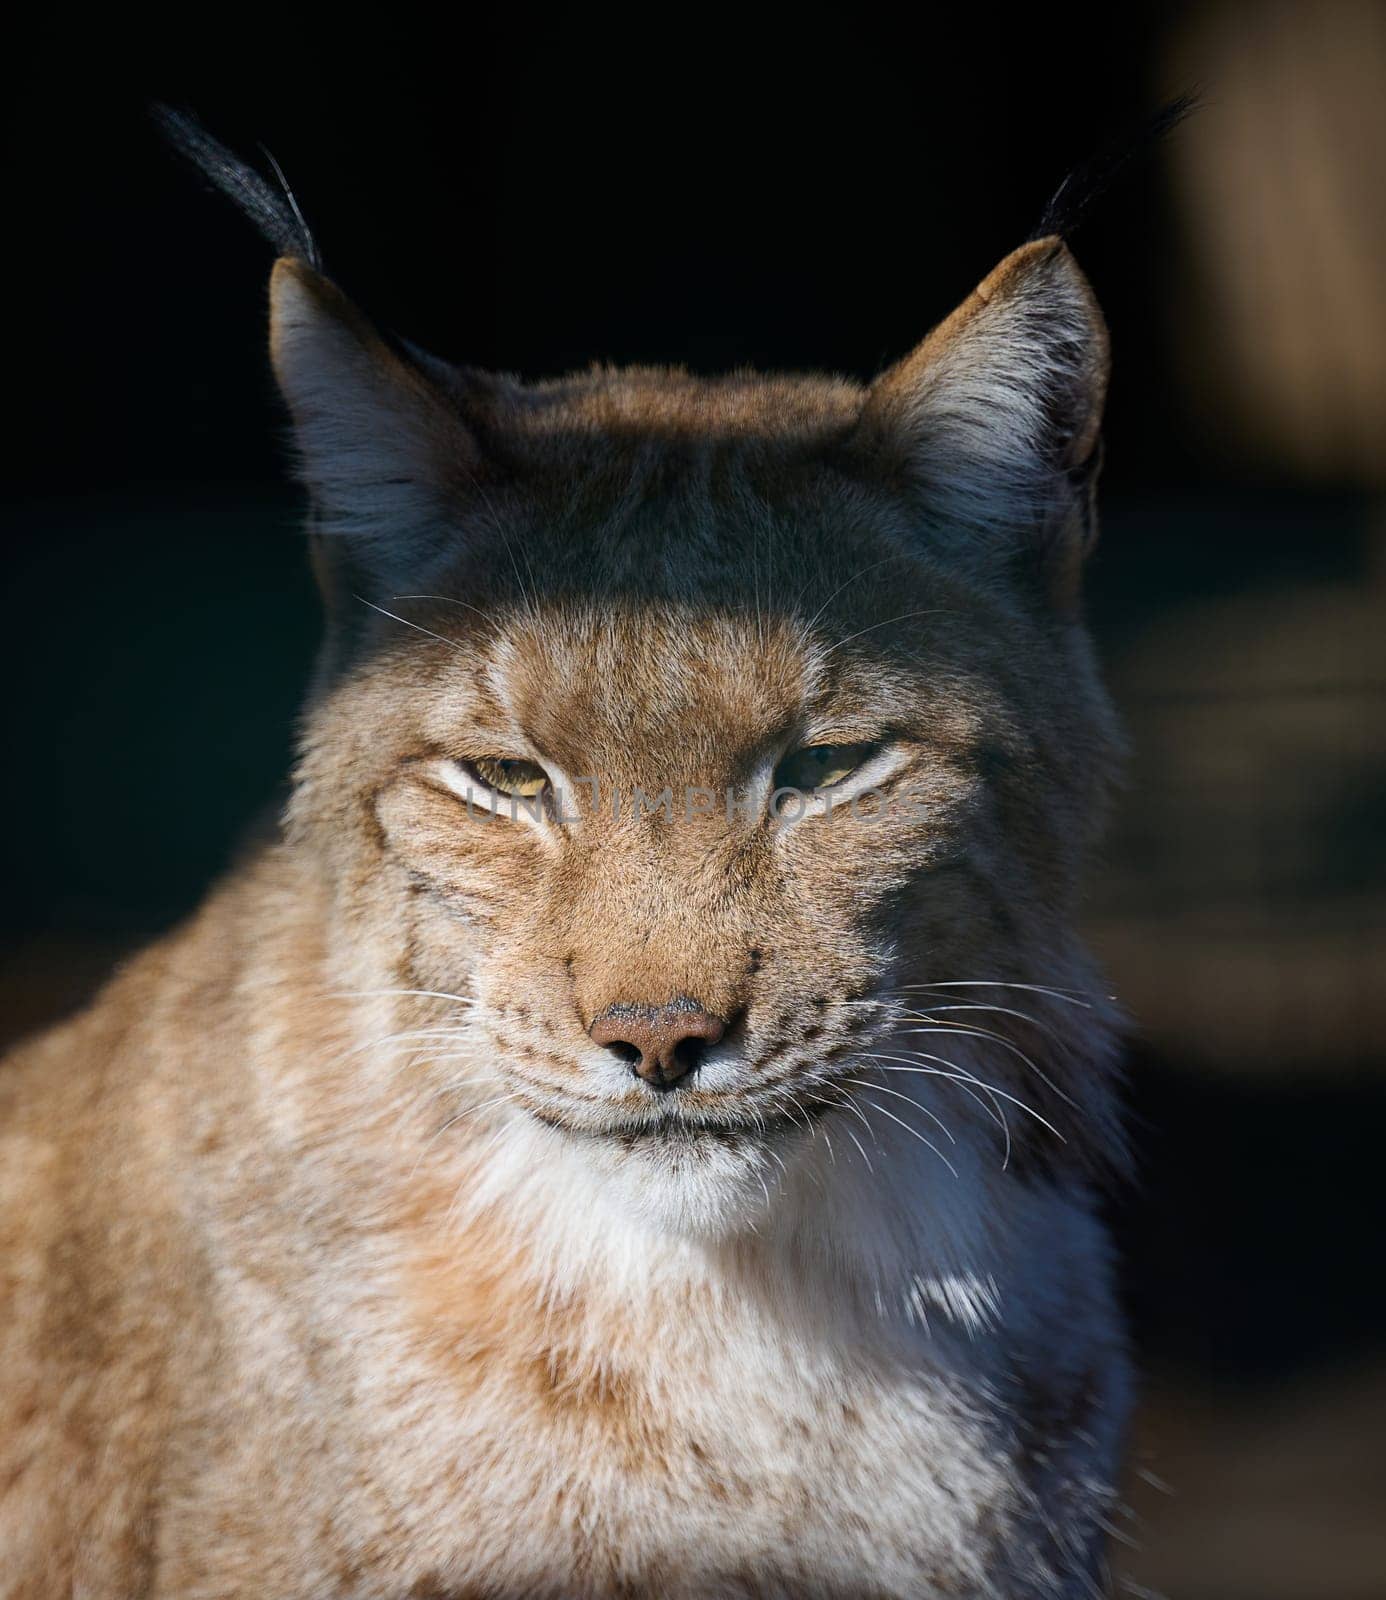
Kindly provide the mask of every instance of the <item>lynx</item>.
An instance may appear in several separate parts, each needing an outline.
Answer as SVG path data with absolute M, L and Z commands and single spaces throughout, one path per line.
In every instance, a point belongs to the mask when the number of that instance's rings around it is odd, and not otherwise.
M 282 828 L 237 864 L 192 919 L 122 969 L 83 1014 L 22 1046 L 0 1072 L 0 1589 L 9 1600 L 668 1597 L 1081 1597 L 1100 1592 L 1130 1379 L 1098 1195 L 1124 1161 L 1115 1074 L 1119 1019 L 1074 928 L 1084 866 L 1099 827 L 1120 744 L 1080 612 L 1108 359 L 1103 317 L 1062 236 L 1025 242 L 911 352 L 867 386 L 842 378 L 602 369 L 536 384 L 446 364 L 380 332 L 326 275 L 296 208 L 187 123 L 179 136 L 279 246 L 271 283 L 271 360 L 291 418 L 327 628 Z

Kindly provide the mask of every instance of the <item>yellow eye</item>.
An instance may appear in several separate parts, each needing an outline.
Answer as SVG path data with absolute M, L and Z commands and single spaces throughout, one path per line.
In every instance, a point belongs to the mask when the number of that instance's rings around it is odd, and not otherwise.
M 472 759 L 469 764 L 478 777 L 492 789 L 502 794 L 519 798 L 534 798 L 548 786 L 548 777 L 543 768 L 535 763 L 522 759 L 483 757 Z
M 793 789 L 808 792 L 834 787 L 852 774 L 873 752 L 874 746 L 867 743 L 837 745 L 818 745 L 803 747 L 785 758 L 776 769 L 774 779 L 775 789 Z

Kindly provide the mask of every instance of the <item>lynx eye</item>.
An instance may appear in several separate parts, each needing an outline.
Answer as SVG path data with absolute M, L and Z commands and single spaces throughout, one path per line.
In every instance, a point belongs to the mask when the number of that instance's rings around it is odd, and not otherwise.
M 548 775 L 541 766 L 527 760 L 515 758 L 481 757 L 471 759 L 467 764 L 475 775 L 486 785 L 500 794 L 518 798 L 532 798 L 540 794 L 549 784 Z
M 793 789 L 807 792 L 831 788 L 845 780 L 872 754 L 875 747 L 867 743 L 835 745 L 815 745 L 803 747 L 786 757 L 775 770 L 774 782 L 776 789 Z

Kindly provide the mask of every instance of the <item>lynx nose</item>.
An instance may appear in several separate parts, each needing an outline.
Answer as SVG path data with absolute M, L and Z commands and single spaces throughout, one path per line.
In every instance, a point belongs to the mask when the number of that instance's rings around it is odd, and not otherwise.
M 696 1069 L 706 1048 L 722 1038 L 727 1024 L 690 998 L 680 997 L 658 1008 L 621 1002 L 609 1006 L 592 1022 L 589 1033 L 593 1040 L 630 1064 L 632 1072 L 658 1092 L 673 1089 Z

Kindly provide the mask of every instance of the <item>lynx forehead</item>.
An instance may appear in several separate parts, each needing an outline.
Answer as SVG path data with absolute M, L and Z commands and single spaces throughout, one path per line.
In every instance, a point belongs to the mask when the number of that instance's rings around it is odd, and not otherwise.
M 1125 1404 L 1126 1371 L 1092 1188 L 1123 1157 L 1111 1076 L 1116 1020 L 1071 923 L 1119 743 L 1079 614 L 1107 366 L 1106 330 L 1085 279 L 1057 234 L 1023 244 L 912 352 L 868 386 L 841 379 L 600 369 L 537 385 L 447 365 L 379 332 L 326 275 L 294 208 L 187 124 L 180 136 L 276 240 L 270 352 L 291 415 L 328 628 L 283 829 L 76 1021 L 30 1046 L 0 1080 L 12 1198 L 0 1203 L 14 1308 L 0 1335 L 0 1535 L 2 1595 L 1076 1595 L 1094 1592 Z

